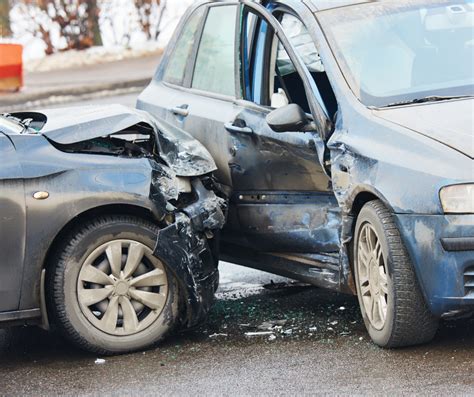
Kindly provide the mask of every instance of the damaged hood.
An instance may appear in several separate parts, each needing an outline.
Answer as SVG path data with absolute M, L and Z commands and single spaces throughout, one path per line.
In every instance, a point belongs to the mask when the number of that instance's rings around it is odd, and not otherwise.
M 424 135 L 448 146 L 474 159 L 474 99 L 464 99 L 462 100 L 456 100 L 422 104 L 377 110 L 374 110 L 374 115 Z
M 120 105 L 107 105 L 103 106 L 91 106 L 44 110 L 38 111 L 47 117 L 46 123 L 39 131 L 50 140 L 58 144 L 67 145 L 85 141 L 114 134 L 140 123 L 145 123 L 154 128 L 160 156 L 165 163 L 179 176 L 197 176 L 207 174 L 217 169 L 215 162 L 204 146 L 187 133 L 163 121 L 159 121 L 146 112 Z

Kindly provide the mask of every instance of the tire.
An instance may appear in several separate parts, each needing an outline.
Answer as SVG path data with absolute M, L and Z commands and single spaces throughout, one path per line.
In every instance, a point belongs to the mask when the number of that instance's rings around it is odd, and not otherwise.
M 392 215 L 380 200 L 376 200 L 367 203 L 360 212 L 356 223 L 353 248 L 353 258 L 355 278 L 359 303 L 364 322 L 370 336 L 374 343 L 381 347 L 388 348 L 393 348 L 426 343 L 433 339 L 438 328 L 438 319 L 431 314 L 425 301 L 410 259 Z
M 47 293 L 49 313 L 53 322 L 66 337 L 82 349 L 101 354 L 118 354 L 140 350 L 153 346 L 166 337 L 174 328 L 179 318 L 179 294 L 177 281 L 165 264 L 152 255 L 153 250 L 159 228 L 151 222 L 131 216 L 102 216 L 77 228 L 70 235 L 56 254 L 47 271 Z

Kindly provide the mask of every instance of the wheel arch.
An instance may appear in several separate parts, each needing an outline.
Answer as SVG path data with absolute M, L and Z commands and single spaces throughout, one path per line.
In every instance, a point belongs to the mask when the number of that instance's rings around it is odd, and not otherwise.
M 355 236 L 355 228 L 359 214 L 365 204 L 372 201 L 379 200 L 383 202 L 391 212 L 393 210 L 389 203 L 382 194 L 372 187 L 367 185 L 359 185 L 351 193 L 345 204 L 345 210 L 343 213 L 343 226 L 342 237 L 343 243 L 341 247 L 341 253 L 345 259 L 346 263 L 344 281 L 347 285 L 347 291 L 355 295 L 356 294 L 353 251 L 353 247 Z
M 47 269 L 51 264 L 50 262 L 56 252 L 64 240 L 74 229 L 88 220 L 98 216 L 109 215 L 129 215 L 136 216 L 140 218 L 157 222 L 158 221 L 149 208 L 130 204 L 109 204 L 87 209 L 81 212 L 68 221 L 59 231 L 54 238 L 48 249 L 44 259 L 42 269 Z
M 378 200 L 382 201 L 385 206 L 393 213 L 393 207 L 384 195 L 379 191 L 373 187 L 368 185 L 360 185 L 353 189 L 347 200 L 346 207 L 349 207 L 349 212 L 354 218 L 354 226 L 358 215 L 363 206 L 369 202 L 374 200 Z

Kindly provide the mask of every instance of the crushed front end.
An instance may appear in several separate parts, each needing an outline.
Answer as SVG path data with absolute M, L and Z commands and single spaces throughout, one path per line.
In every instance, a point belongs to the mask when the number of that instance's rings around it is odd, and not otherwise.
M 193 327 L 205 319 L 212 305 L 219 280 L 218 266 L 218 233 L 225 223 L 226 200 L 218 196 L 210 186 L 212 182 L 211 178 L 193 178 L 191 182 L 194 199 L 186 205 L 172 208 L 173 204 L 168 203 L 168 209 L 170 209 L 165 218 L 167 226 L 160 230 L 153 254 L 165 262 L 177 279 L 185 304 L 184 318 L 182 320 L 182 327 Z

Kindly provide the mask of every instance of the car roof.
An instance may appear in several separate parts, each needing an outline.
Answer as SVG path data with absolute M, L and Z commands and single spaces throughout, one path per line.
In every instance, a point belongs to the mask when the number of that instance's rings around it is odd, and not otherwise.
M 370 3 L 374 0 L 307 0 L 307 2 L 311 4 L 315 10 L 319 11 L 349 6 L 352 5 L 366 3 Z
M 376 1 L 377 0 L 301 0 L 305 3 L 314 11 L 321 11 L 335 8 L 339 8 L 358 4 L 369 3 Z M 258 0 L 252 0 L 258 3 L 266 3 L 270 1 L 274 1 L 282 4 L 294 2 L 296 0 L 264 0 L 266 1 Z M 230 0 L 207 0 L 206 3 L 210 3 L 232 1 Z

